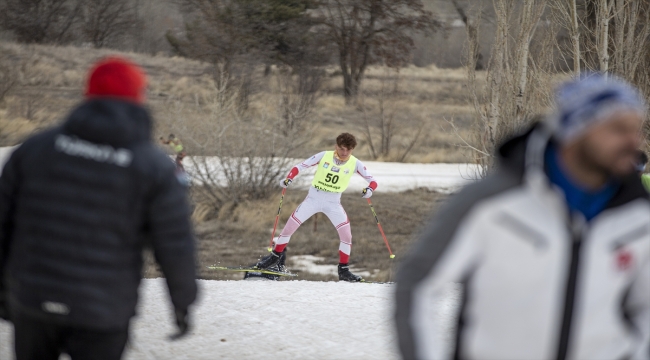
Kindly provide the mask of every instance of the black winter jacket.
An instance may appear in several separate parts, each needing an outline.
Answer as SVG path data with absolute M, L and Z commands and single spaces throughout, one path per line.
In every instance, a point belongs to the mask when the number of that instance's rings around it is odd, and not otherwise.
M 12 311 L 21 311 L 59 323 L 95 329 L 123 329 L 134 315 L 142 269 L 142 251 L 145 246 L 151 246 L 166 278 L 174 308 L 185 311 L 196 299 L 195 253 L 185 189 L 177 179 L 173 162 L 150 141 L 151 121 L 147 111 L 140 106 L 119 100 L 95 99 L 86 102 L 73 111 L 64 124 L 31 137 L 12 154 L 0 177 L 0 293 L 4 292 Z

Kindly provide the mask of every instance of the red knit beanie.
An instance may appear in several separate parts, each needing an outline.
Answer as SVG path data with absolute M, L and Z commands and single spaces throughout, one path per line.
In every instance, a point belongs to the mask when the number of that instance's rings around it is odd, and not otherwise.
M 145 101 L 146 76 L 143 70 L 137 65 L 125 59 L 117 57 L 109 57 L 101 60 L 93 66 L 89 77 L 85 94 L 86 98 L 111 97 L 117 98 L 141 104 Z

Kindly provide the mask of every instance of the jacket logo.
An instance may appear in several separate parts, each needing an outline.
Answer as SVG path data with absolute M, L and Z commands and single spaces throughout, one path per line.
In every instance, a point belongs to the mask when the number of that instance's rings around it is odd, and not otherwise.
M 328 162 L 325 162 L 323 166 L 323 168 L 328 169 L 330 165 Z
M 61 134 L 56 137 L 55 144 L 56 151 L 66 154 L 70 156 L 79 157 L 99 162 L 112 164 L 122 167 L 128 167 L 131 163 L 133 158 L 133 154 L 130 150 L 120 148 L 116 149 L 108 145 L 102 145 L 96 144 L 73 137 L 66 136 Z
M 340 169 L 339 167 L 335 166 L 333 166 L 331 170 L 332 172 L 339 173 Z
M 349 169 L 345 169 L 344 171 L 344 175 L 345 173 L 346 175 L 350 173 L 350 170 Z
M 42 308 L 45 312 L 62 315 L 66 315 L 70 312 L 69 308 L 66 304 L 55 302 L 48 301 L 41 304 Z
M 619 250 L 616 254 L 616 260 L 617 266 L 620 271 L 625 271 L 631 268 L 633 261 L 633 257 L 631 252 L 627 250 Z

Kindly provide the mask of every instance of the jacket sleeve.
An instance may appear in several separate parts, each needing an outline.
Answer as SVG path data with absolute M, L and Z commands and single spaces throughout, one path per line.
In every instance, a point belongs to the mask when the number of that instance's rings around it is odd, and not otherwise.
M 370 173 L 367 169 L 365 165 L 359 160 L 357 158 L 356 170 L 355 168 L 356 173 L 363 177 L 366 182 L 368 182 L 368 187 L 369 187 L 374 191 L 376 190 L 378 185 L 376 180 Z
M 167 169 L 158 181 L 148 206 L 148 228 L 154 255 L 166 279 L 172 302 L 176 309 L 185 311 L 195 301 L 197 293 L 195 255 L 195 245 L 190 220 L 190 212 L 185 189 L 180 183 L 174 174 L 172 169 Z
M 479 183 L 468 186 L 442 206 L 419 237 L 407 256 L 401 262 L 397 277 L 395 316 L 399 346 L 403 359 L 438 359 L 447 357 L 442 344 L 446 336 L 440 332 L 442 326 L 438 315 L 441 302 L 448 296 L 461 296 L 454 292 L 453 283 L 466 284 L 474 271 L 480 264 L 482 249 L 482 217 L 489 216 L 489 212 L 481 209 L 483 200 L 515 185 L 519 181 L 516 177 L 495 175 Z
M 441 323 L 435 314 L 442 301 L 453 291 L 452 283 L 461 283 L 476 261 L 478 249 L 471 234 L 466 234 L 468 220 L 452 206 L 439 212 L 419 238 L 407 257 L 403 261 L 397 279 L 395 315 L 399 345 L 403 359 L 439 359 L 445 357 L 443 345 L 444 336 L 441 332 Z
M 13 229 L 12 215 L 15 209 L 16 195 L 19 182 L 18 164 L 19 150 L 16 150 L 5 165 L 0 176 L 0 302 L 3 295 L 4 289 L 4 275 L 7 259 L 11 244 L 11 233 Z
M 630 318 L 638 331 L 639 336 L 641 340 L 640 345 L 636 353 L 631 359 L 650 359 L 650 259 L 646 259 L 645 263 L 641 267 L 633 283 L 624 305 L 624 309 L 625 313 L 630 314 Z

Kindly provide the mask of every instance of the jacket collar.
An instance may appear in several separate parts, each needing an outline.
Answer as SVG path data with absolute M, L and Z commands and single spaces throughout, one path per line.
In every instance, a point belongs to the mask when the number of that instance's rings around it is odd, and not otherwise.
M 64 132 L 94 143 L 100 143 L 118 146 L 127 146 L 134 143 L 150 140 L 151 132 L 151 121 L 148 111 L 140 105 L 116 99 L 101 98 L 89 100 L 83 103 L 74 110 L 63 125 Z
M 546 197 L 552 194 L 559 195 L 551 183 L 545 170 L 544 155 L 546 149 L 552 139 L 552 129 L 543 122 L 534 124 L 527 132 L 515 137 L 503 144 L 498 151 L 499 160 L 498 165 L 508 171 L 512 171 L 522 178 L 523 182 L 535 190 L 538 195 L 543 197 L 542 201 L 556 201 Z M 635 174 L 631 174 L 620 180 L 621 185 L 616 193 L 607 205 L 606 209 L 614 208 L 639 199 L 650 199 L 650 196 L 643 186 L 639 177 Z M 564 199 L 558 197 L 564 204 L 561 208 L 567 208 Z

